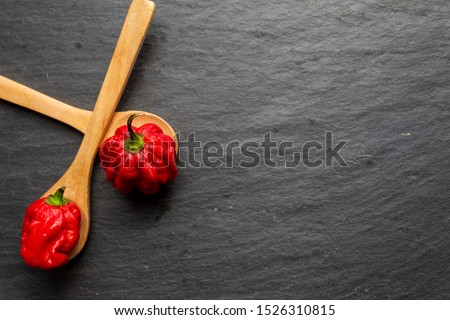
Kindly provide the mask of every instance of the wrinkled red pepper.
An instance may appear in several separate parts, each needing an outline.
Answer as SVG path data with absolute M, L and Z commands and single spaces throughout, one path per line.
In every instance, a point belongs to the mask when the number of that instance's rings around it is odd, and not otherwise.
M 80 210 L 77 205 L 63 197 L 65 187 L 58 190 L 55 194 L 38 200 L 34 202 L 27 208 L 22 229 L 21 246 L 21 255 L 25 261 L 29 266 L 44 269 L 56 268 L 65 264 L 69 261 L 69 257 L 68 253 L 75 247 L 79 239 L 79 230 L 81 218 Z
M 140 114 L 136 114 L 129 117 L 126 125 L 117 128 L 114 135 L 106 140 L 100 147 L 99 154 L 102 168 L 106 171 L 106 178 L 120 191 L 124 193 L 129 193 L 135 188 L 146 194 L 154 194 L 159 190 L 160 186 L 173 179 L 177 176 L 176 155 L 176 146 L 174 140 L 169 136 L 163 133 L 160 127 L 154 124 L 147 123 L 137 128 L 132 126 L 132 120 Z

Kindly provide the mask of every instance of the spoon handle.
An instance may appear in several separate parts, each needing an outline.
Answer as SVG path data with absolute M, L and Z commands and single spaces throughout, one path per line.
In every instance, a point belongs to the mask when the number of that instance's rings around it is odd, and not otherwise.
M 114 113 L 132 70 L 144 40 L 153 17 L 154 9 L 154 3 L 147 0 L 133 0 L 129 10 L 112 58 L 91 117 L 88 125 L 87 130 L 80 147 L 76 159 L 82 159 L 85 166 L 89 166 L 92 168 L 93 160 Z
M 0 75 L 0 99 L 2 99 L 23 107 L 32 110 L 69 125 L 83 133 L 86 131 L 91 115 L 91 111 L 76 108 L 41 93 L 26 86 Z

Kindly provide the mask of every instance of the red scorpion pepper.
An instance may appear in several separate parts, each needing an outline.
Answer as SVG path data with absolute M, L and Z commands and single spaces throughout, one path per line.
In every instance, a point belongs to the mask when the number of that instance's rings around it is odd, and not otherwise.
M 135 188 L 146 194 L 154 194 L 159 190 L 160 186 L 173 179 L 177 176 L 176 157 L 176 146 L 174 140 L 163 132 L 160 127 L 154 124 L 147 123 L 137 128 L 132 126 L 132 120 L 140 114 L 135 114 L 129 117 L 126 125 L 117 128 L 114 135 L 106 140 L 100 147 L 99 154 L 102 168 L 106 171 L 106 178 L 120 191 L 124 193 L 129 193 Z
M 75 247 L 79 239 L 79 229 L 81 217 L 80 210 L 77 205 L 63 197 L 65 187 L 58 189 L 55 194 L 38 200 L 34 202 L 27 208 L 22 229 L 21 246 L 21 255 L 25 261 L 29 266 L 44 269 L 49 269 L 58 267 L 67 263 L 69 259 L 68 253 Z

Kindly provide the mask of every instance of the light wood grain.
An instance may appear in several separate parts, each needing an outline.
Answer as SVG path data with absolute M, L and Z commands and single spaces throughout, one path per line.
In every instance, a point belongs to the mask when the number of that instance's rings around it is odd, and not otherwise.
M 147 0 L 133 0 L 129 10 L 114 53 L 92 114 L 89 121 L 86 132 L 74 161 L 66 172 L 43 196 L 47 196 L 53 193 L 62 186 L 66 187 L 65 196 L 79 206 L 82 213 L 80 229 L 80 238 L 77 245 L 70 253 L 69 257 L 73 258 L 81 251 L 87 241 L 90 223 L 90 181 L 93 164 L 98 148 L 109 125 L 133 67 L 152 19 L 154 11 L 154 3 Z
M 84 133 L 87 129 L 91 114 L 89 111 L 76 108 L 56 100 L 41 93 L 2 76 L 0 76 L 0 98 L 18 105 L 40 113 L 67 124 Z
M 69 125 L 83 133 L 86 132 L 92 113 L 91 111 L 77 108 L 64 103 L 57 100 L 28 87 L 0 75 L 0 98 L 15 104 L 37 112 Z M 133 126 L 139 126 L 145 123 L 153 123 L 159 126 L 165 134 L 173 138 L 178 147 L 178 141 L 175 130 L 163 119 L 156 115 L 145 111 L 133 110 L 134 111 L 115 112 L 104 138 L 105 139 L 113 135 L 117 127 L 125 125 L 130 115 L 135 114 L 142 114 L 146 116 L 136 118 L 133 122 Z

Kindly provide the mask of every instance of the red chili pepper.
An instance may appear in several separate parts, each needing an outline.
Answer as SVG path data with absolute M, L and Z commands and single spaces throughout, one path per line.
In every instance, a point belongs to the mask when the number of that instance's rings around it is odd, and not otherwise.
M 58 189 L 55 194 L 38 200 L 34 202 L 27 208 L 22 229 L 21 246 L 21 255 L 25 261 L 29 266 L 44 269 L 49 269 L 58 267 L 67 263 L 69 259 L 68 253 L 75 247 L 79 239 L 79 229 L 81 217 L 80 210 L 77 205 L 63 197 L 65 187 Z
M 129 193 L 135 188 L 146 194 L 154 194 L 159 190 L 160 186 L 173 179 L 177 176 L 176 157 L 176 146 L 174 140 L 163 132 L 160 127 L 154 124 L 147 123 L 137 128 L 132 126 L 132 120 L 140 114 L 136 114 L 129 117 L 126 125 L 117 128 L 114 135 L 106 140 L 100 147 L 99 154 L 102 168 L 106 171 L 106 178 L 120 191 L 124 193 Z

